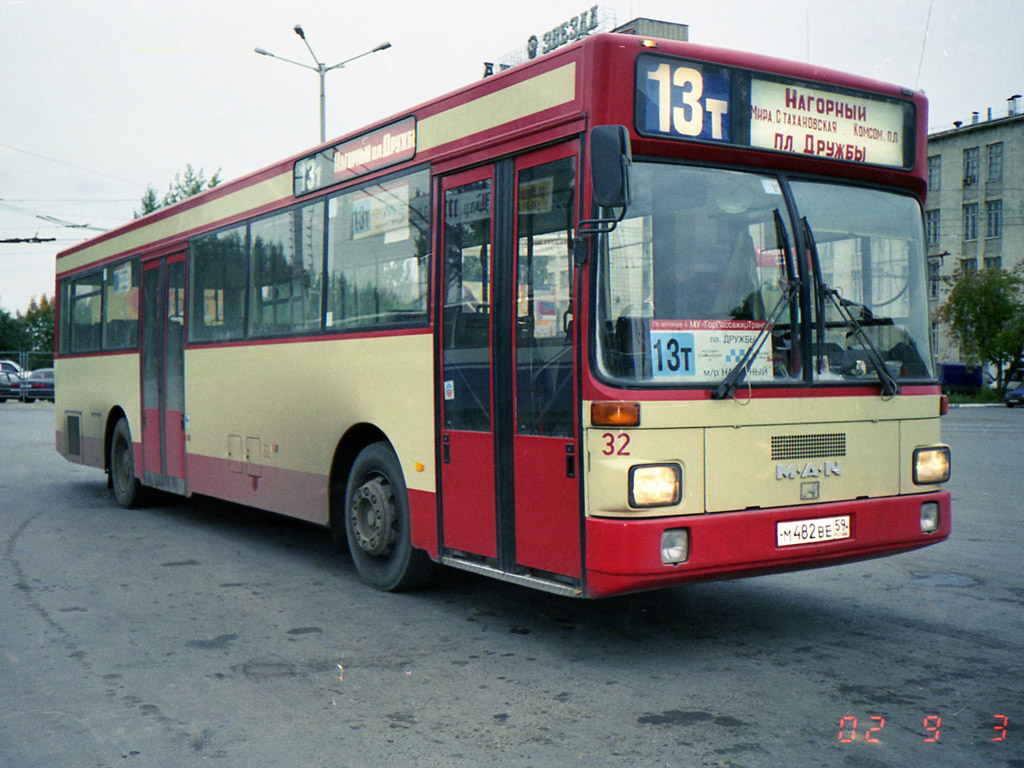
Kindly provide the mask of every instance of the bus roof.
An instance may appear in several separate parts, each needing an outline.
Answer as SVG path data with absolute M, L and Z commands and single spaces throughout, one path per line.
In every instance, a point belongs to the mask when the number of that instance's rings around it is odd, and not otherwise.
M 585 84 L 598 74 L 607 77 L 618 65 L 618 77 L 633 76 L 631 66 L 624 71 L 621 64 L 633 61 L 639 52 L 663 54 L 809 82 L 914 101 L 922 123 L 927 109 L 923 94 L 875 80 L 789 60 L 678 41 L 647 39 L 631 35 L 598 33 L 533 60 L 472 83 L 355 131 L 159 210 L 57 254 L 57 276 L 64 276 L 132 253 L 157 254 L 181 247 L 182 241 L 191 234 L 287 206 L 303 194 L 343 184 L 346 179 L 335 179 L 316 187 L 304 188 L 297 181 L 301 163 L 328 157 L 350 157 L 365 169 L 346 178 L 372 178 L 399 164 L 465 162 L 475 153 L 485 153 L 497 145 L 508 144 L 512 152 L 517 139 L 574 125 L 581 131 L 588 119 L 593 123 L 618 122 L 627 125 L 639 142 L 632 117 L 632 98 L 611 97 L 606 93 L 588 93 Z M 392 126 L 403 127 L 408 120 L 413 127 L 411 152 L 406 137 L 397 137 L 401 150 L 390 153 L 395 137 L 386 132 Z M 400 156 L 396 163 L 386 162 L 391 154 Z M 632 84 L 623 83 L 632 95 Z

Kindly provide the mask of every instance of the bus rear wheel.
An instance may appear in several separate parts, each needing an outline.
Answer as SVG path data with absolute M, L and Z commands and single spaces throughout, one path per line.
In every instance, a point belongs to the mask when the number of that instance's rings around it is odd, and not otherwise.
M 132 508 L 141 504 L 143 491 L 141 484 L 135 476 L 134 465 L 134 453 L 128 424 L 126 418 L 121 418 L 116 424 L 110 446 L 109 465 L 110 478 L 114 496 L 119 505 L 125 508 Z
M 429 578 L 433 563 L 425 552 L 412 547 L 407 489 L 397 457 L 387 443 L 379 442 L 368 446 L 360 452 L 352 466 L 346 490 L 344 511 L 346 536 L 349 550 L 361 578 L 371 586 L 384 591 L 404 591 L 421 586 Z

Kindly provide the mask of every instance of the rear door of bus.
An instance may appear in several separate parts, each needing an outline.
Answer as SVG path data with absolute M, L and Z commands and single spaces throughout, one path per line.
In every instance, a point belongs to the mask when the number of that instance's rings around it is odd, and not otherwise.
M 141 371 L 143 476 L 144 484 L 182 494 L 186 493 L 185 451 L 184 364 L 185 253 L 180 253 L 145 263 L 143 271 L 143 307 Z

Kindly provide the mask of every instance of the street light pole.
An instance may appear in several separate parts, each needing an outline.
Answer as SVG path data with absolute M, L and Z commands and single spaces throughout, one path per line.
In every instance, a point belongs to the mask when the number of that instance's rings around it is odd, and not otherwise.
M 312 66 L 274 54 L 261 48 L 254 48 L 255 53 L 288 62 L 313 71 L 319 75 L 320 95 L 320 142 L 324 143 L 326 138 L 325 112 L 326 114 L 325 77 L 326 73 L 332 70 L 342 68 L 347 64 L 355 60 L 376 52 L 384 50 L 391 47 L 390 42 L 384 42 L 371 49 L 333 65 L 327 66 L 319 60 L 313 51 L 300 25 L 295 25 L 294 31 L 303 41 L 317 66 Z

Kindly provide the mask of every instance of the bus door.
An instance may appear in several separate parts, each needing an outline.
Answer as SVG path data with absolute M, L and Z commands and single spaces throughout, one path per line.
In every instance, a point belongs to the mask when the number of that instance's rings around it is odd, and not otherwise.
M 441 352 L 441 485 L 443 550 L 457 558 L 464 553 L 488 559 L 502 571 L 523 574 L 537 571 L 576 578 L 581 574 L 580 516 L 575 429 L 575 358 L 570 307 L 571 237 L 575 220 L 576 145 L 563 145 L 444 179 L 443 184 Z
M 141 365 L 143 482 L 147 485 L 183 494 L 186 490 L 185 457 L 184 365 L 185 269 L 185 253 L 180 253 L 144 264 L 143 279 L 142 356 Z
M 577 162 L 575 145 L 563 145 L 518 158 L 515 164 L 514 267 L 514 337 L 513 362 L 514 424 L 512 462 L 514 473 L 515 520 L 515 561 L 518 566 L 578 578 L 581 574 L 581 526 L 576 433 L 576 358 L 572 306 L 572 235 L 575 227 Z
M 445 548 L 488 558 L 497 558 L 497 529 L 495 495 L 495 449 L 493 409 L 493 359 L 492 348 L 494 220 L 494 167 L 488 167 L 446 178 L 442 185 L 444 216 L 442 239 L 441 322 L 441 451 L 442 523 Z

